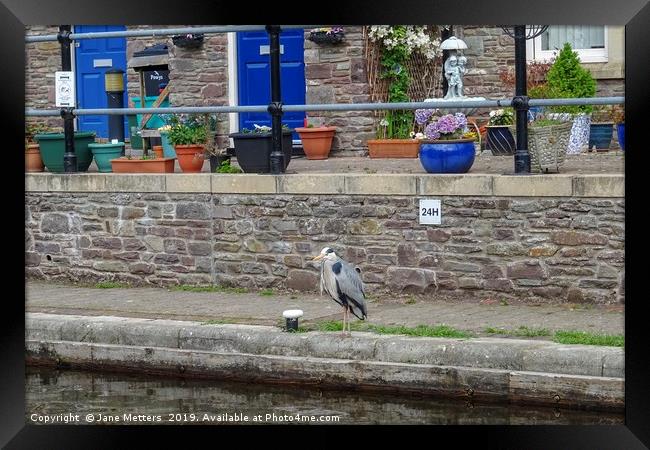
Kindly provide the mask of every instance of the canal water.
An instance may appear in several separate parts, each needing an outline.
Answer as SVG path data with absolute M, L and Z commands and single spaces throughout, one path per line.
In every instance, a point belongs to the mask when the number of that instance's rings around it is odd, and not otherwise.
M 41 367 L 26 367 L 26 422 L 34 424 L 196 424 L 207 425 L 230 424 L 296 424 L 301 423 L 324 424 L 454 424 L 526 425 L 623 424 L 625 414 L 520 406 L 470 403 L 466 401 L 404 395 L 346 392 L 291 386 L 279 386 L 203 380 L 199 380 L 115 373 L 104 373 L 67 370 L 63 371 Z

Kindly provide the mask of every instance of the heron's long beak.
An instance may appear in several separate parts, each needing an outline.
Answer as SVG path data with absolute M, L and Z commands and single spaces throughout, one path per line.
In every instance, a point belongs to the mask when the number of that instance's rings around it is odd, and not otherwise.
M 323 258 L 325 256 L 322 254 L 320 254 L 318 255 L 311 260 L 313 261 L 317 261 Z

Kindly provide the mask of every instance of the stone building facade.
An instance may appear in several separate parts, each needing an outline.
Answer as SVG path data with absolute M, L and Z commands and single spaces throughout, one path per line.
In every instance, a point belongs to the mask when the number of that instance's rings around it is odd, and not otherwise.
M 170 37 L 139 37 L 127 39 L 127 60 L 135 53 L 154 43 L 167 42 L 169 49 L 170 82 L 174 85 L 169 100 L 175 106 L 195 106 L 235 104 L 229 77 L 237 69 L 229 66 L 228 49 L 235 42 L 225 34 L 206 35 L 202 48 L 188 50 L 174 46 Z M 307 103 L 356 103 L 370 101 L 362 26 L 345 27 L 345 41 L 339 45 L 315 44 L 307 39 L 309 32 L 305 32 L 304 55 Z M 467 42 L 468 72 L 465 77 L 465 95 L 501 98 L 513 96 L 515 90 L 504 85 L 499 78 L 499 69 L 514 66 L 514 42 L 499 27 L 455 26 L 454 33 Z M 54 72 L 60 68 L 60 46 L 55 42 L 26 44 L 26 107 L 53 108 L 54 100 Z M 366 140 L 375 137 L 375 121 L 372 111 L 346 112 L 309 112 L 308 117 L 312 123 L 336 126 L 337 130 L 333 147 L 334 155 L 363 155 L 367 151 Z M 598 95 L 624 95 L 624 87 L 622 26 L 611 33 L 610 46 L 613 60 L 605 64 L 585 64 L 598 80 Z M 229 121 L 236 116 L 224 114 L 218 116 L 217 144 L 223 149 L 229 145 L 227 134 L 235 127 Z M 129 97 L 139 96 L 137 74 L 129 69 L 127 79 Z M 29 26 L 27 34 L 56 34 L 57 27 Z M 127 29 L 145 29 L 153 26 L 127 26 Z M 61 125 L 59 118 L 48 119 L 53 125 Z

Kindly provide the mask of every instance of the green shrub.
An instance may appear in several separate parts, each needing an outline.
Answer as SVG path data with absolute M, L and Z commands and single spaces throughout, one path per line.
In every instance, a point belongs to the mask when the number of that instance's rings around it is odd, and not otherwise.
M 577 53 L 573 51 L 569 43 L 566 43 L 555 60 L 554 64 L 549 70 L 547 76 L 549 93 L 551 98 L 583 98 L 595 96 L 596 90 L 596 83 L 589 71 L 580 66 L 580 60 Z M 591 113 L 594 107 L 590 105 L 577 105 L 573 106 L 557 106 L 549 108 L 552 112 L 567 113 Z
M 174 145 L 185 145 L 206 144 L 208 135 L 206 124 L 202 122 L 195 117 L 183 118 L 185 117 L 179 119 L 176 115 L 171 120 L 171 128 L 168 133 L 169 141 Z

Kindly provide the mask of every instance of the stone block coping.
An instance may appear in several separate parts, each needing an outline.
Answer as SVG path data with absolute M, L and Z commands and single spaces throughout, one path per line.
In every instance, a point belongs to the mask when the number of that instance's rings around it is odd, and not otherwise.
M 127 174 L 93 173 L 60 174 L 48 173 L 27 173 L 25 180 L 25 192 L 137 192 L 192 193 L 256 194 L 373 195 L 419 196 L 429 195 L 454 196 L 541 197 L 585 197 L 624 198 L 625 177 L 621 174 L 537 174 L 529 176 L 477 174 L 439 174 L 433 175 L 411 174 L 294 174 L 272 175 L 244 174 Z

